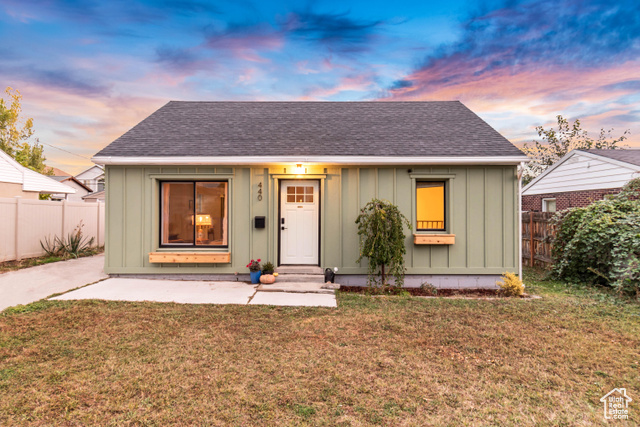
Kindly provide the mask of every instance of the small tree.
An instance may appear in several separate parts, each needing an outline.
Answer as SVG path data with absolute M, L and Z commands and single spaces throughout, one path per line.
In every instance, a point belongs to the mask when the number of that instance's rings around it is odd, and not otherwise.
M 7 100 L 0 98 L 0 149 L 7 153 L 22 165 L 40 173 L 47 174 L 47 168 L 44 162 L 46 159 L 43 154 L 43 147 L 39 144 L 36 138 L 32 145 L 29 142 L 34 133 L 33 128 L 33 118 L 22 119 L 21 114 L 22 110 L 21 103 L 22 97 L 18 90 L 7 87 L 5 92 L 9 99 Z
M 404 255 L 406 254 L 404 224 L 411 230 L 411 225 L 407 219 L 400 211 L 398 207 L 387 201 L 374 199 L 362 209 L 356 221 L 358 228 L 358 234 L 360 238 L 360 255 L 357 262 L 361 261 L 364 256 L 369 260 L 368 274 L 368 282 L 371 287 L 376 283 L 376 275 L 380 274 L 382 287 L 390 286 L 387 282 L 387 274 L 394 276 L 395 287 L 403 286 L 405 272 Z
M 614 139 L 611 135 L 612 129 L 608 131 L 601 129 L 597 140 L 589 137 L 588 132 L 582 129 L 580 120 L 576 120 L 572 125 L 561 115 L 557 115 L 557 130 L 553 128 L 545 129 L 541 126 L 537 126 L 536 131 L 543 141 L 533 141 L 533 146 L 525 143 L 522 149 L 531 160 L 524 169 L 523 184 L 527 184 L 547 168 L 555 163 L 570 151 L 576 149 L 613 149 L 622 148 L 617 145 L 627 138 L 628 130 L 619 137 Z

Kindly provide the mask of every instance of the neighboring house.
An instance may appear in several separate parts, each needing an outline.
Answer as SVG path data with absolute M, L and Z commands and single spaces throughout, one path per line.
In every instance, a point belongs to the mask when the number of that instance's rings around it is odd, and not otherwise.
M 80 202 L 84 200 L 84 197 L 92 193 L 90 188 L 85 185 L 74 177 L 73 176 L 67 177 L 60 177 L 52 176 L 51 178 L 56 180 L 76 190 L 74 194 L 67 195 L 63 194 L 51 194 L 51 200 L 59 200 L 80 201 Z
M 567 154 L 524 187 L 522 191 L 522 207 L 523 211 L 546 212 L 553 212 L 575 207 L 584 207 L 597 200 L 601 200 L 612 194 L 617 194 L 625 184 L 634 178 L 640 177 L 640 149 L 626 149 L 604 150 L 590 149 L 592 150 L 573 150 Z
M 339 284 L 365 285 L 368 262 L 355 263 L 359 255 L 359 240 L 355 221 L 364 205 L 375 197 L 395 202 L 410 221 L 413 230 L 406 230 L 406 286 L 418 286 L 426 282 L 439 287 L 492 287 L 504 271 L 520 271 L 518 165 L 528 160 L 523 153 L 460 102 L 169 102 L 94 156 L 93 161 L 106 166 L 107 218 L 105 273 L 113 274 L 204 275 L 235 280 L 234 273 L 247 274 L 246 263 L 251 259 L 269 260 L 278 265 L 308 265 L 337 268 Z
M 74 194 L 51 194 L 51 200 L 56 200 L 83 201 L 83 197 L 91 193 L 91 189 L 83 184 L 70 174 L 57 168 L 51 168 L 52 175 L 50 175 L 51 178 L 68 186 L 76 190 Z
M 38 173 L 21 165 L 5 152 L 0 149 L 0 198 L 14 197 L 18 196 L 24 199 L 29 199 L 38 200 L 40 194 L 50 194 L 54 193 L 71 194 L 75 193 L 75 190 L 47 176 Z
M 91 193 L 92 192 L 104 191 L 104 168 L 100 165 L 93 165 L 75 176 L 75 178 L 87 187 L 91 189 Z
M 104 203 L 105 201 L 105 192 L 103 189 L 102 191 L 91 193 L 84 196 L 82 198 L 85 202 L 94 203 L 99 202 Z

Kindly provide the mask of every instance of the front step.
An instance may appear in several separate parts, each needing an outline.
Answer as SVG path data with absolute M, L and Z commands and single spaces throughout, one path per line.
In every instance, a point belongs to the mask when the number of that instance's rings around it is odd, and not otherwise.
M 324 284 L 324 275 L 320 274 L 294 274 L 282 273 L 278 272 L 277 282 L 286 282 L 309 283 L 317 283 Z
M 271 292 L 290 292 L 313 293 L 333 293 L 335 289 L 339 289 L 339 284 L 325 284 L 325 279 L 323 269 L 317 266 L 280 266 L 274 271 L 278 273 L 276 283 L 268 285 L 260 285 L 257 290 Z
M 316 266 L 278 266 L 275 271 L 281 274 L 309 274 L 316 275 L 323 274 L 323 268 Z

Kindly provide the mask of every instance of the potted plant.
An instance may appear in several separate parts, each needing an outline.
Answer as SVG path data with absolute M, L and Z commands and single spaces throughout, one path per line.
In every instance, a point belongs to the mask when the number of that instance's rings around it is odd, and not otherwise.
M 260 278 L 260 283 L 265 284 L 271 284 L 275 282 L 274 270 L 274 266 L 272 262 L 267 262 L 263 264 L 262 271 L 262 275 Z
M 249 264 L 245 267 L 249 268 L 250 272 L 251 282 L 253 284 L 258 284 L 260 279 L 261 273 L 260 259 L 256 260 L 252 259 Z
M 275 269 L 274 265 L 270 262 L 267 262 L 263 264 L 262 269 L 262 274 L 273 274 Z

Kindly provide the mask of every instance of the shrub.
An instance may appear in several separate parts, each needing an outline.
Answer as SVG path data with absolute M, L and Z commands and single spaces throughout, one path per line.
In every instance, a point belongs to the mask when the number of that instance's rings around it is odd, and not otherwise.
M 56 235 L 52 240 L 47 236 L 44 241 L 40 240 L 40 244 L 46 255 L 50 257 L 57 256 L 61 255 L 62 251 L 62 247 L 58 243 L 58 238 Z
M 47 256 L 61 256 L 65 258 L 71 257 L 78 258 L 79 256 L 89 254 L 92 250 L 94 242 L 94 237 L 88 238 L 83 236 L 82 228 L 84 227 L 83 221 L 80 222 L 73 232 L 62 238 L 56 236 L 51 240 L 47 237 L 45 237 L 44 241 L 40 241 L 41 246 Z
M 502 281 L 495 282 L 501 289 L 501 293 L 506 296 L 511 297 L 521 297 L 524 293 L 525 286 L 522 281 L 518 276 L 513 273 L 509 272 L 505 272 L 502 276 Z
M 626 295 L 636 298 L 640 297 L 640 213 L 634 212 L 621 221 L 620 227 L 628 231 L 620 235 L 619 240 L 612 250 L 612 263 L 610 276 L 612 281 L 611 284 L 620 295 Z
M 410 223 L 397 207 L 390 202 L 377 199 L 373 199 L 361 210 L 361 214 L 357 217 L 356 222 L 360 239 L 360 255 L 356 262 L 360 262 L 364 256 L 369 260 L 368 274 L 368 283 L 370 287 L 377 283 L 376 275 L 380 274 L 380 284 L 384 287 L 390 286 L 387 280 L 387 273 L 394 276 L 395 286 L 399 287 L 403 286 L 405 269 L 404 257 L 406 253 L 405 242 L 404 225 L 411 229 Z M 388 272 L 384 269 L 388 266 Z
M 434 296 L 438 294 L 438 288 L 437 288 L 433 285 L 427 282 L 425 282 L 421 284 L 420 289 L 429 295 L 430 295 Z
M 267 262 L 262 265 L 262 273 L 265 274 L 273 274 L 275 268 L 273 263 L 269 262 Z
M 618 293 L 637 297 L 640 293 L 640 178 L 629 182 L 619 194 L 609 199 L 595 202 L 589 206 L 581 208 L 574 208 L 557 214 L 554 219 L 557 229 L 556 237 L 553 241 L 553 250 L 554 264 L 552 268 L 552 274 L 561 279 L 577 282 L 595 283 L 612 286 Z
M 66 238 L 58 239 L 58 244 L 61 248 L 62 252 L 66 255 L 76 258 L 89 252 L 94 242 L 94 237 L 88 238 L 83 236 L 82 228 L 85 226 L 81 220 L 79 224 Z

